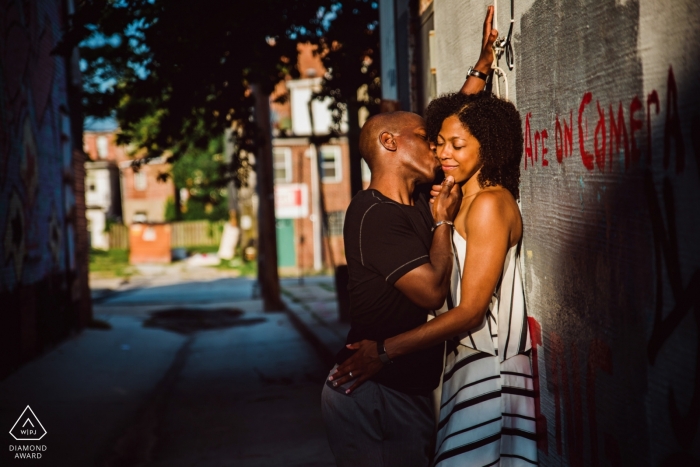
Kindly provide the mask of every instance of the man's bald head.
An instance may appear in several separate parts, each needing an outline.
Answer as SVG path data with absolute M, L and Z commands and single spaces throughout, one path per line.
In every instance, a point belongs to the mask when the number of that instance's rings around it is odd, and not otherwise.
M 408 128 L 413 128 L 418 124 L 423 125 L 423 118 L 413 112 L 397 111 L 395 112 L 378 114 L 368 119 L 363 126 L 359 138 L 360 153 L 369 166 L 370 170 L 374 170 L 377 165 L 378 156 L 384 148 L 380 141 L 380 137 L 382 133 L 390 133 L 396 136 L 400 135 Z

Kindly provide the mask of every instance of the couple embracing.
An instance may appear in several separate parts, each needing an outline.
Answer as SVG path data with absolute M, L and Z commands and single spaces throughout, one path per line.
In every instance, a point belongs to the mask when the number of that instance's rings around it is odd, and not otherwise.
M 323 389 L 322 409 L 329 440 L 337 465 L 358 467 L 497 466 L 536 465 L 534 394 L 529 352 L 530 344 L 519 264 L 519 254 L 523 228 L 517 201 L 523 141 L 519 114 L 512 104 L 481 91 L 493 59 L 492 46 L 498 32 L 491 29 L 493 10 L 490 6 L 485 20 L 481 56 L 459 93 L 443 95 L 431 102 L 426 111 L 426 122 L 416 114 L 401 112 L 377 115 L 366 122 L 360 136 L 360 150 L 372 173 L 371 185 L 353 198 L 346 215 L 344 235 L 350 280 L 351 330 Z M 417 186 L 432 183 L 440 168 L 446 176 L 442 184 L 433 186 L 429 198 Z M 434 408 L 432 393 L 439 385 L 439 411 Z

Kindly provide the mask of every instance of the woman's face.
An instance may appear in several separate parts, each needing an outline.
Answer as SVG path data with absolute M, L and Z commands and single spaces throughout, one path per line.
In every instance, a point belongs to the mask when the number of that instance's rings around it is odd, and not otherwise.
M 479 157 L 480 145 L 478 141 L 463 125 L 457 117 L 453 115 L 447 118 L 443 121 L 442 126 L 437 138 L 437 155 L 445 175 L 452 175 L 457 183 L 463 183 L 470 179 L 481 167 L 481 163 Z

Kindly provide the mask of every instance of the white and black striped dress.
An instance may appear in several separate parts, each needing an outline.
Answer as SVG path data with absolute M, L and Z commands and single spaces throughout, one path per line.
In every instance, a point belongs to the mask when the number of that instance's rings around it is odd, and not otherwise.
M 481 326 L 455 338 L 452 346 L 448 344 L 443 381 L 435 460 L 435 467 L 468 466 L 537 466 L 536 428 L 532 372 L 528 354 L 531 347 L 518 259 L 520 246 L 513 246 L 507 253 L 502 276 Z M 462 271 L 466 254 L 466 241 L 455 230 L 453 238 L 455 252 L 451 296 L 442 313 L 459 302 Z

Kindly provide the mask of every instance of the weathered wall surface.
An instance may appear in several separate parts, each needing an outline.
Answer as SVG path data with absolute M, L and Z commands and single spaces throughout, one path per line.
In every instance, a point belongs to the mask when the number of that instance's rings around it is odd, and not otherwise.
M 527 300 L 534 340 L 533 364 L 539 385 L 540 465 L 611 466 L 700 465 L 700 174 L 700 3 L 693 1 L 659 2 L 651 0 L 535 0 L 515 3 L 515 70 L 507 71 L 510 95 L 522 114 L 525 145 L 522 167 L 521 204 L 525 224 L 524 257 Z M 466 69 L 477 58 L 482 19 L 487 1 L 435 0 L 438 92 L 459 89 Z M 504 37 L 510 17 L 510 2 L 499 1 L 498 23 Z
M 45 345 L 54 342 L 90 317 L 86 269 L 87 265 L 83 190 L 82 153 L 76 152 L 71 122 L 67 91 L 68 84 L 65 58 L 50 54 L 62 34 L 63 1 L 22 2 L 15 0 L 1 0 L 0 5 L 0 377 L 4 376 L 22 361 L 36 354 Z

